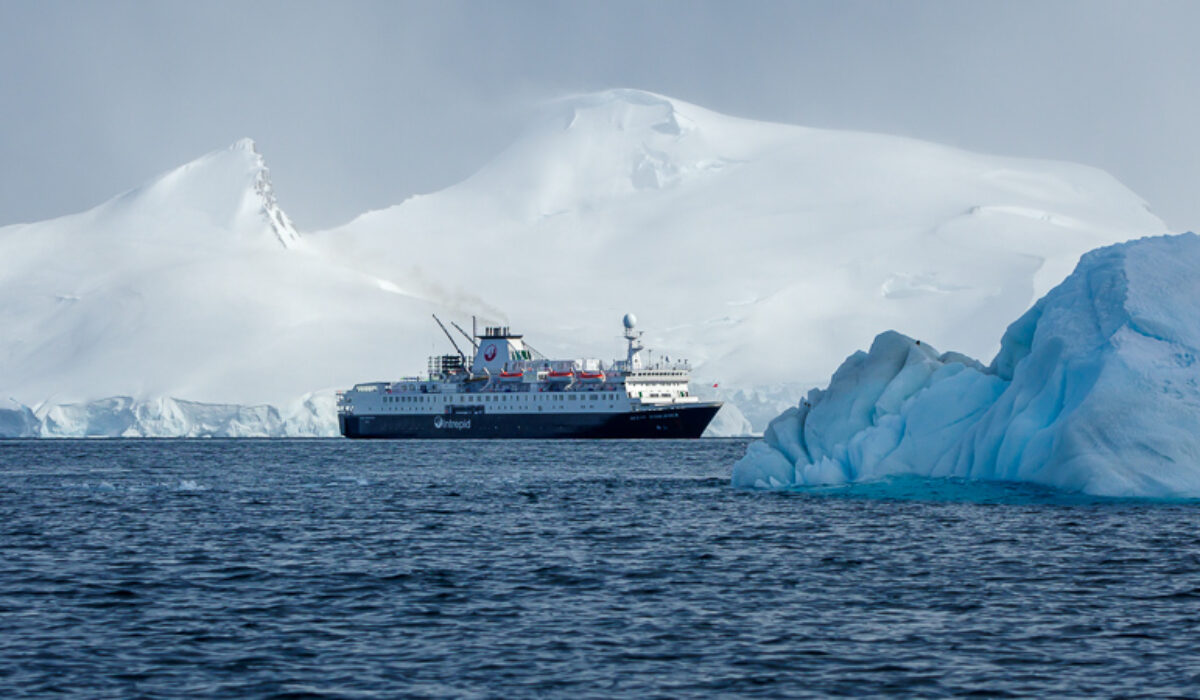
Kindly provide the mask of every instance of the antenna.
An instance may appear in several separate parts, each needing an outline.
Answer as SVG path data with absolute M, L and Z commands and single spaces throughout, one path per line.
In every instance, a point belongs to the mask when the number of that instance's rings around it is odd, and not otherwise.
M 463 329 L 455 322 L 451 321 L 451 325 L 455 327 L 471 344 L 475 352 L 478 352 L 478 345 L 472 337 Z
M 445 326 L 435 314 L 432 315 L 434 319 L 450 341 L 454 348 L 462 359 L 465 366 L 467 363 L 467 359 L 465 355 L 454 340 L 452 336 L 446 328 Z

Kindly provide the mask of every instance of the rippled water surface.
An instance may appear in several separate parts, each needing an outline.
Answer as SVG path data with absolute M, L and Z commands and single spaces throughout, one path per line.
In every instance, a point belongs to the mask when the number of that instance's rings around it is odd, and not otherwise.
M 661 697 L 732 695 L 1199 695 L 1200 691 L 1200 508 L 1193 504 L 1095 502 L 1024 489 L 935 482 L 903 482 L 804 494 L 751 493 L 729 487 L 730 465 L 745 451 L 743 441 L 434 443 L 322 441 L 113 441 L 0 441 L 0 694 L 7 697 L 69 693 L 87 697 L 204 695 L 234 697 L 550 696 Z

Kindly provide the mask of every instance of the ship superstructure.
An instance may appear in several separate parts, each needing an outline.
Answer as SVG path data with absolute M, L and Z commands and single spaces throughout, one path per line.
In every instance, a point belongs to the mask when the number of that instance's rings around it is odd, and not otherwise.
M 457 353 L 430 357 L 426 374 L 396 381 L 360 383 L 337 396 L 340 433 L 353 438 L 698 438 L 722 404 L 693 397 L 689 388 L 690 366 L 686 360 L 649 360 L 633 315 L 624 316 L 627 356 L 607 364 L 597 359 L 552 360 L 538 352 L 506 326 L 489 326 L 469 334 L 452 324 L 470 342 L 470 353 L 463 352 L 444 324 L 438 321 Z

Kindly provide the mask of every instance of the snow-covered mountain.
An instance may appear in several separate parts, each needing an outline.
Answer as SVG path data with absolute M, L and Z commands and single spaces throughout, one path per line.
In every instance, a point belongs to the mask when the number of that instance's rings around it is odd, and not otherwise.
M 331 256 L 398 283 L 423 280 L 450 294 L 476 293 L 506 312 L 513 325 L 561 340 L 564 352 L 611 346 L 615 330 L 609 320 L 636 310 L 653 348 L 694 360 L 708 385 L 719 381 L 723 397 L 758 415 L 757 428 L 884 328 L 898 328 L 916 337 L 983 356 L 994 352 L 999 329 L 1068 274 L 1083 252 L 1105 244 L 1166 231 L 1143 201 L 1103 171 L 1072 164 L 986 156 L 904 138 L 764 123 L 724 116 L 681 101 L 645 92 L 619 89 L 550 103 L 519 140 L 474 176 L 442 192 L 414 198 L 310 238 Z M 795 383 L 780 391 L 780 376 Z
M 214 152 L 86 212 L 46 222 L 0 227 L 0 396 L 9 397 L 10 423 L 17 424 L 18 404 L 35 409 L 42 434 L 241 434 L 336 433 L 331 391 L 356 377 L 394 376 L 401 361 L 422 362 L 422 352 L 409 339 L 426 330 L 426 319 L 434 306 L 362 271 L 333 265 L 306 246 L 274 199 L 267 167 L 248 139 Z
M 443 341 L 428 320 L 431 310 L 508 322 L 549 355 L 621 355 L 619 318 L 635 311 L 656 351 L 692 358 L 704 383 L 743 408 L 759 427 L 883 328 L 894 327 L 940 345 L 987 355 L 1004 324 L 1066 275 L 1084 250 L 1165 229 L 1139 198 L 1102 171 L 1070 164 L 985 156 L 903 138 L 770 124 L 723 116 L 678 100 L 639 91 L 615 90 L 556 101 L 546 106 L 511 147 L 461 184 L 362 216 L 334 230 L 298 235 L 275 201 L 266 167 L 249 140 L 202 158 L 89 211 L 48 222 L 0 227 L 0 396 L 11 397 L 10 410 L 0 407 L 0 432 L 32 423 L 43 434 L 259 434 L 333 433 L 332 388 L 416 372 Z M 723 432 L 743 432 L 749 425 L 734 406 L 715 423 Z

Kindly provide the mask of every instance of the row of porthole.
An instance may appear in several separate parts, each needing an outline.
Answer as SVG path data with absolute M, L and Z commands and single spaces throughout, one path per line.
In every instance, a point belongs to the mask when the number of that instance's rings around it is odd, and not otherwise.
M 422 396 L 384 396 L 384 401 L 389 403 L 404 402 L 424 402 L 426 397 Z M 427 397 L 432 401 L 435 397 Z

